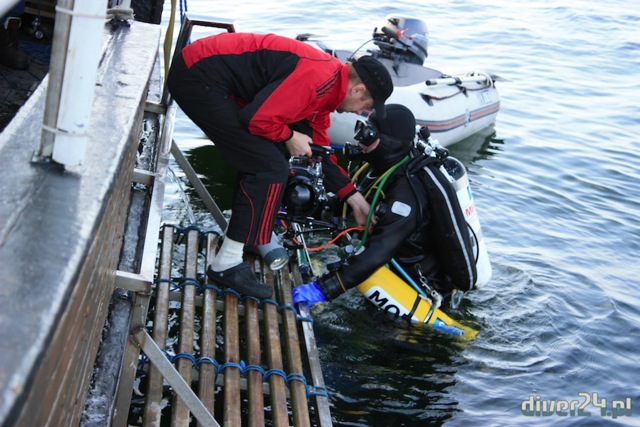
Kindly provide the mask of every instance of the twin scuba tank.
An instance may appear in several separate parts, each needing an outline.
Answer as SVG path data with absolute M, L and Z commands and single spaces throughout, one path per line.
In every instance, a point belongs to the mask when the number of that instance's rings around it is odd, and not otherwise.
M 416 323 L 424 323 L 447 333 L 467 338 L 470 333 L 469 329 L 450 318 L 438 308 L 439 302 L 425 295 L 409 284 L 384 265 L 357 288 L 367 299 L 392 317 L 406 319 Z M 471 249 L 475 263 L 475 288 L 479 288 L 487 283 L 491 279 L 492 270 L 482 231 L 478 214 L 465 167 L 459 160 L 447 155 L 441 163 L 439 170 L 449 183 L 455 192 L 457 202 L 468 227 L 471 243 Z M 421 131 L 416 141 L 416 146 L 423 156 L 436 156 L 447 151 L 428 136 L 428 132 Z

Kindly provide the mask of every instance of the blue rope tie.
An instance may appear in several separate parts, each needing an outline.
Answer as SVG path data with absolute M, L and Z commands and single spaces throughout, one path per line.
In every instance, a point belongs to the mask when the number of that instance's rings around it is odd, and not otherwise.
M 245 366 L 243 361 L 239 362 L 241 363 L 230 362 L 220 365 L 218 369 L 216 370 L 215 379 L 214 381 L 217 383 L 218 375 L 222 372 L 228 368 L 232 367 L 238 369 L 241 376 L 243 376 L 243 371 L 244 373 Z
M 314 396 L 329 397 L 327 388 L 323 386 L 308 386 L 307 389 L 307 395 L 310 396 Z
M 197 279 L 193 278 L 185 277 L 177 284 L 174 283 L 174 286 L 170 289 L 173 291 L 183 289 L 185 286 L 190 285 L 196 286 L 199 289 L 201 286 L 201 284 Z
M 243 295 L 238 292 L 230 288 L 226 288 L 220 292 L 223 294 L 223 295 L 229 293 L 236 296 L 237 297 L 239 301 L 243 301 Z
M 261 300 L 259 298 L 252 296 L 247 295 L 243 297 L 243 302 L 247 300 L 251 300 L 255 301 L 259 306 L 261 302 Z
M 182 353 L 178 353 L 171 358 L 172 363 L 180 359 L 187 359 L 191 361 L 192 362 L 192 366 L 196 367 L 197 363 L 196 359 L 193 354 L 188 353 L 180 352 Z
M 239 362 L 241 363 L 231 362 L 227 362 L 224 364 L 220 366 L 220 371 L 223 371 L 228 368 L 236 368 L 240 371 L 241 375 L 243 373 L 245 369 L 245 365 L 244 361 Z
M 197 231 L 198 233 L 202 233 L 202 231 L 200 227 L 194 224 L 192 224 L 182 228 L 178 228 L 179 231 L 183 234 L 188 234 L 189 231 Z
M 205 290 L 210 289 L 215 291 L 218 293 L 222 293 L 222 289 L 216 285 L 210 284 L 207 283 L 207 284 L 202 285 L 200 288 L 200 293 L 204 293 Z
M 199 288 L 201 287 L 201 283 L 200 282 L 197 278 L 185 277 L 184 277 L 180 283 L 180 286 L 183 287 L 187 285 L 193 285 Z
M 281 377 L 286 383 L 287 381 L 287 376 L 285 372 L 279 369 L 271 369 L 265 373 L 264 378 L 263 376 L 263 381 L 267 381 L 272 375 L 276 375 Z
M 246 366 L 245 366 L 243 374 L 245 374 L 249 372 L 250 371 L 256 371 L 261 373 L 264 379 L 265 372 L 266 373 L 265 369 L 258 365 L 248 365 Z
M 212 364 L 217 369 L 215 370 L 219 369 L 219 364 L 215 359 L 208 357 L 202 357 L 197 359 L 196 367 L 198 367 L 198 369 L 201 364 Z
M 272 375 L 280 376 L 289 388 L 293 381 L 298 381 L 304 385 L 308 397 L 317 396 L 329 397 L 326 387 L 309 385 L 305 376 L 300 373 L 291 373 L 287 375 L 286 372 L 280 369 L 275 369 L 265 370 L 261 365 L 247 365 L 242 359 L 239 363 L 233 362 L 227 362 L 222 365 L 214 359 L 210 357 L 201 357 L 196 359 L 194 355 L 189 353 L 183 352 L 173 355 L 169 354 L 167 350 L 162 350 L 169 361 L 174 364 L 181 359 L 187 359 L 191 361 L 193 367 L 199 369 L 201 364 L 209 364 L 215 367 L 216 372 L 214 381 L 217 383 L 218 375 L 228 368 L 237 368 L 241 376 L 246 377 L 248 372 L 255 371 L 262 374 L 262 382 L 267 382 Z M 145 363 L 146 356 L 142 355 L 139 362 L 143 364 Z
M 287 384 L 289 384 L 293 381 L 297 381 L 302 383 L 305 387 L 306 389 L 307 385 L 307 381 L 303 374 L 297 373 L 292 373 L 287 376 Z
M 277 306 L 275 307 L 279 307 L 279 303 L 273 299 L 267 298 L 263 300 L 262 299 L 262 304 L 271 304 Z
M 292 310 L 297 317 L 298 313 L 295 307 L 291 305 L 281 305 L 283 306 L 279 306 L 278 311 L 281 312 L 285 310 Z
M 299 316 L 299 315 L 296 317 L 298 321 L 304 322 L 310 322 L 313 326 L 314 322 L 314 319 L 311 317 Z
M 262 307 L 266 304 L 270 304 L 274 305 L 279 313 L 281 313 L 285 310 L 290 310 L 296 315 L 296 319 L 300 321 L 307 321 L 313 323 L 313 318 L 300 316 L 299 312 L 294 306 L 286 304 L 281 306 L 277 301 L 270 298 L 262 299 L 262 300 L 256 297 L 242 294 L 231 288 L 227 288 L 223 289 L 214 284 L 208 283 L 203 283 L 203 281 L 197 278 L 189 277 L 183 277 L 177 284 L 175 280 L 168 278 L 157 278 L 154 280 L 154 284 L 167 283 L 171 285 L 171 291 L 175 291 L 183 289 L 185 286 L 192 285 L 197 287 L 198 293 L 202 294 L 208 289 L 216 291 L 220 295 L 230 293 L 238 298 L 239 302 L 243 303 L 247 300 L 252 300 Z

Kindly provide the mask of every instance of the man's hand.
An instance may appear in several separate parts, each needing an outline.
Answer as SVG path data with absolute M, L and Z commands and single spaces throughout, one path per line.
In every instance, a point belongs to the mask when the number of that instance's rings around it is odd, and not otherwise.
M 370 205 L 359 191 L 350 196 L 346 201 L 351 208 L 356 222 L 359 226 L 365 226 L 370 207 Z M 371 225 L 375 224 L 375 216 L 372 216 L 371 221 Z
M 295 131 L 293 131 L 293 136 L 288 140 L 284 143 L 288 151 L 291 156 L 312 156 L 312 152 L 311 148 L 312 140 L 308 135 Z

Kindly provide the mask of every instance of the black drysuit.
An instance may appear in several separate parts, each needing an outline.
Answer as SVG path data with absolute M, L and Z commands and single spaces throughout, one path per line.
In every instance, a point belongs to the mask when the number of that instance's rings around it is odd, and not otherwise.
M 454 288 L 464 291 L 470 290 L 476 282 L 477 274 L 469 229 L 448 176 L 443 173 L 437 164 L 431 164 L 410 177 L 405 175 L 407 163 L 397 169 L 389 178 L 383 190 L 385 198 L 376 211 L 382 211 L 364 246 L 364 251 L 351 258 L 337 270 L 325 274 L 317 281 L 326 298 L 331 299 L 343 292 L 360 284 L 393 258 L 419 284 L 419 276 L 416 269 L 417 264 L 432 287 L 443 294 L 451 292 Z

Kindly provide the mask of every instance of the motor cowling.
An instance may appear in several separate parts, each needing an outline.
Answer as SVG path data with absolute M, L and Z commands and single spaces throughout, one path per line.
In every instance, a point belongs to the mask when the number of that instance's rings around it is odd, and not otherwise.
M 393 56 L 399 56 L 401 60 L 415 64 L 422 65 L 426 59 L 428 55 L 427 49 L 428 45 L 428 31 L 426 23 L 422 20 L 414 18 L 392 15 L 388 15 L 381 26 L 375 29 L 373 34 L 374 42 L 383 52 Z M 390 38 L 382 29 L 383 27 L 395 31 L 399 39 Z

